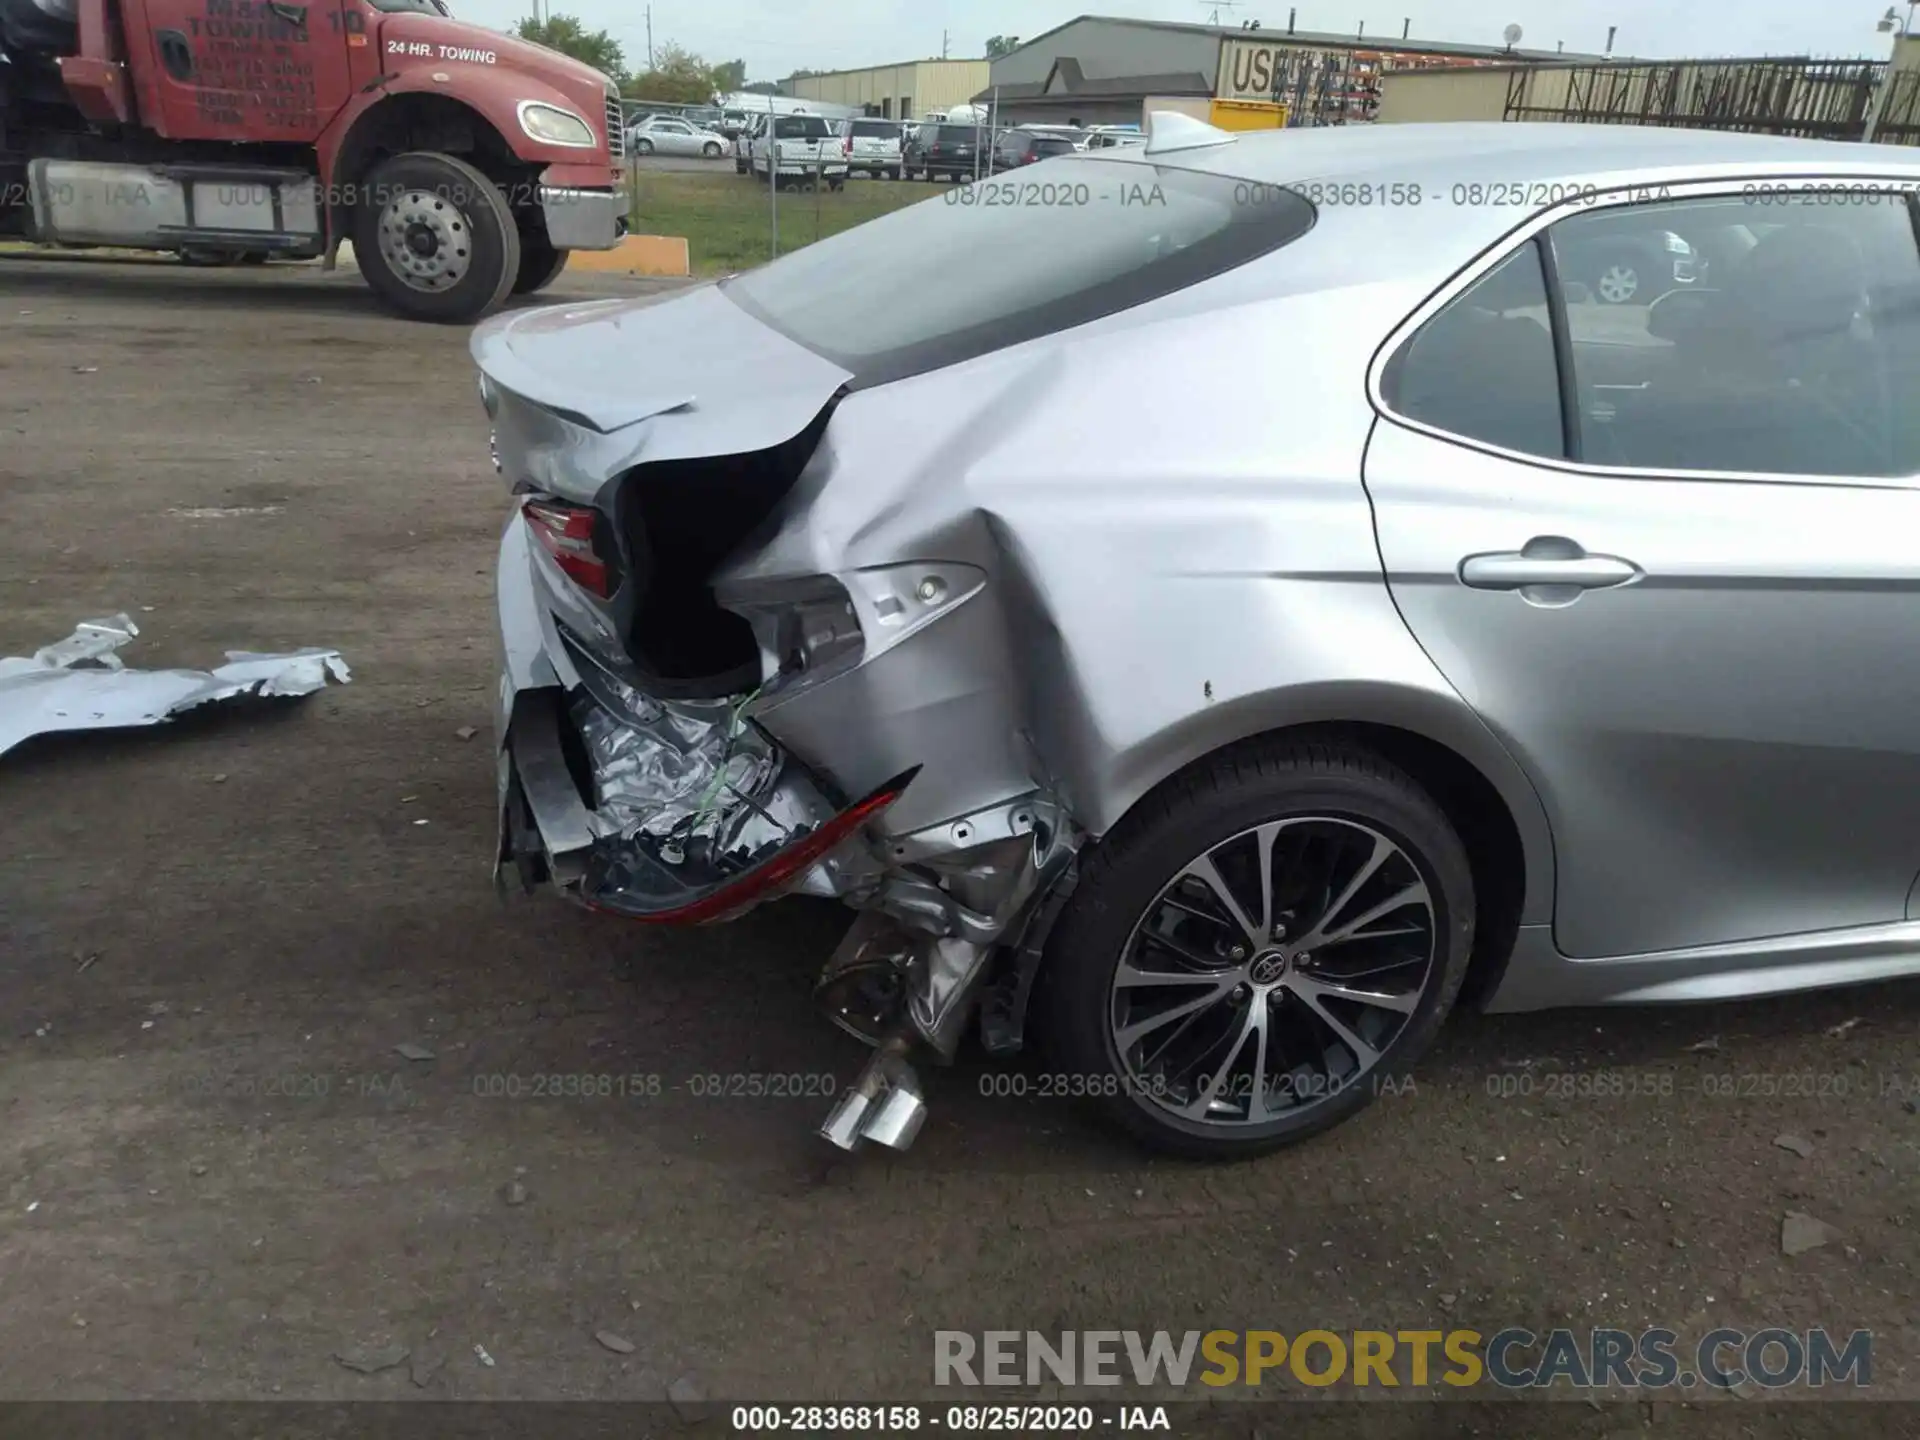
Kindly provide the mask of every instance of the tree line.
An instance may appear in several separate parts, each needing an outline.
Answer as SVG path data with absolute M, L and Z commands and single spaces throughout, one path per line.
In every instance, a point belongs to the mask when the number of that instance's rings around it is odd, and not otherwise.
M 576 16 L 555 13 L 543 19 L 521 19 L 517 32 L 520 37 L 571 56 L 614 78 L 627 98 L 686 104 L 704 104 L 716 95 L 746 90 L 774 93 L 778 87 L 771 82 L 746 83 L 746 63 L 739 58 L 715 65 L 671 41 L 658 48 L 646 68 L 630 69 L 621 43 L 604 30 L 588 30 Z M 987 58 L 1000 58 L 1019 46 L 1017 37 L 997 34 L 986 41 Z M 803 68 L 792 73 L 795 79 L 817 72 Z
M 714 65 L 671 41 L 656 49 L 651 64 L 632 70 L 620 42 L 604 30 L 590 30 L 575 16 L 555 13 L 543 19 L 522 18 L 517 27 L 519 37 L 576 58 L 615 79 L 626 97 L 671 103 L 704 104 L 715 95 L 746 89 L 746 62 L 739 58 Z

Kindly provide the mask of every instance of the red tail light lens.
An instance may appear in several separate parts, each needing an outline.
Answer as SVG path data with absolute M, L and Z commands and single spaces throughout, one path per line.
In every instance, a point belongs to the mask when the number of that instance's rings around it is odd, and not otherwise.
M 641 915 L 586 901 L 590 907 L 648 923 L 682 925 L 702 924 L 730 918 L 787 886 L 869 822 L 884 812 L 900 798 L 920 770 L 917 766 L 848 808 L 784 851 L 705 898 L 672 910 Z
M 542 500 L 526 502 L 522 513 L 533 532 L 564 573 L 588 592 L 602 599 L 610 598 L 613 590 L 611 569 L 596 551 L 594 540 L 596 512 L 589 508 Z

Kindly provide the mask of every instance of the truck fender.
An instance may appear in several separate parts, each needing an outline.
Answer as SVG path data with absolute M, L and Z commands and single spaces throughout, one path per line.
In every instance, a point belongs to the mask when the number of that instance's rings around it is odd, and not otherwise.
M 497 83 L 469 85 L 454 94 L 450 72 L 423 67 L 381 77 L 361 91 L 329 124 L 316 141 L 321 187 L 328 199 L 329 259 L 345 233 L 353 200 L 351 187 L 362 172 L 364 157 L 385 121 L 411 97 L 425 97 L 466 110 L 477 127 L 492 131 L 506 151 L 533 171 L 581 161 L 586 151 L 539 142 L 526 135 L 518 122 L 519 105 L 529 101 L 543 102 L 578 115 L 579 106 L 554 87 L 523 73 L 516 73 L 510 86 Z M 597 117 L 585 116 L 591 127 Z

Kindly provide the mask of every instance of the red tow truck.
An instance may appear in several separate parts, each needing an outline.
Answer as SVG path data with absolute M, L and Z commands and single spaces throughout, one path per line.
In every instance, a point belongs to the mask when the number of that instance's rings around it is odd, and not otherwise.
M 0 0 L 0 234 L 54 245 L 170 251 L 205 264 L 322 258 L 330 269 L 343 240 L 378 299 L 411 318 L 470 323 L 515 294 L 538 292 L 560 273 L 571 250 L 611 249 L 625 232 L 623 115 L 616 85 L 600 72 L 544 47 L 454 19 L 443 0 Z

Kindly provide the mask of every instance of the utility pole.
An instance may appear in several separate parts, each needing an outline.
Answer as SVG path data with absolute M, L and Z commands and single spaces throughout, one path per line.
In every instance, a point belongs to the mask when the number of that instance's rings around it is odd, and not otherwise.
M 655 70 L 655 63 L 651 21 L 651 7 L 649 4 L 646 8 L 646 22 L 648 67 L 650 71 Z
M 943 28 L 942 50 L 941 57 L 943 60 L 948 58 L 949 46 L 949 32 Z

